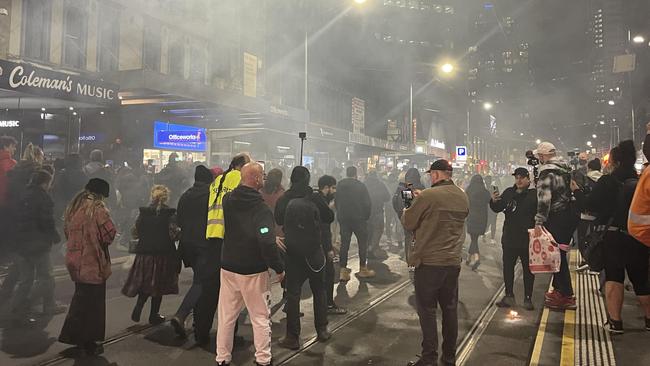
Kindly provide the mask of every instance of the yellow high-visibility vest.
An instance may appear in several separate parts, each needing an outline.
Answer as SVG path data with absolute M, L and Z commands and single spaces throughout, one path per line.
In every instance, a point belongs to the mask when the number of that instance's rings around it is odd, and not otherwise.
M 222 200 L 225 194 L 232 191 L 240 184 L 241 178 L 241 173 L 237 170 L 231 170 L 226 176 L 219 195 L 217 198 L 217 192 L 220 183 L 223 178 L 223 174 L 217 177 L 212 183 L 210 187 L 210 191 L 206 236 L 208 239 L 212 239 L 216 238 L 223 239 L 225 234 L 224 215 L 222 204 Z

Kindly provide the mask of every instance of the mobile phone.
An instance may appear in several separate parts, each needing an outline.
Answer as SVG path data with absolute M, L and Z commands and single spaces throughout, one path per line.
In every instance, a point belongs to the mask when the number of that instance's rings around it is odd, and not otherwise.
M 492 188 L 493 193 L 498 194 L 499 194 L 499 188 L 497 186 L 493 185 Z

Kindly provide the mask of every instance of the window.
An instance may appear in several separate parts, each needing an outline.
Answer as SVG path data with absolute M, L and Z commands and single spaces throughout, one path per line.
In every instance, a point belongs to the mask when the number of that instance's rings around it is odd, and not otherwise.
M 146 22 L 144 29 L 143 61 L 143 67 L 146 69 L 152 70 L 160 72 L 161 56 L 161 29 L 160 24 L 155 24 L 152 19 L 148 18 Z
M 119 64 L 119 43 L 120 39 L 119 16 L 119 11 L 115 8 L 102 2 L 99 6 L 98 39 L 98 63 L 97 67 L 100 72 L 114 71 L 118 70 Z
M 191 50 L 191 60 L 190 75 L 191 79 L 200 82 L 201 84 L 205 83 L 205 75 L 206 61 L 205 48 L 200 46 L 194 45 Z
M 63 57 L 63 65 L 79 68 L 85 68 L 86 58 L 87 24 L 86 22 L 87 16 L 82 2 L 78 0 L 66 0 L 64 10 Z
M 22 46 L 24 56 L 31 58 L 45 61 L 49 60 L 50 44 L 51 5 L 50 0 L 25 0 L 23 3 L 23 42 Z
M 177 77 L 184 78 L 185 76 L 185 45 L 182 38 L 177 38 L 170 44 L 168 53 L 169 55 L 169 74 Z

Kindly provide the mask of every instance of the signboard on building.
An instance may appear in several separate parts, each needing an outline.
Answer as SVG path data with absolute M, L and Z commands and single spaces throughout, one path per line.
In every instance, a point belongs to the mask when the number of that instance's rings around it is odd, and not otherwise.
M 363 133 L 365 128 L 365 101 L 361 99 L 354 97 L 352 100 L 352 106 L 351 117 L 353 132 L 359 134 Z
M 119 104 L 118 94 L 119 90 L 118 86 L 98 80 L 87 79 L 77 75 L 42 68 L 26 63 L 17 63 L 4 60 L 0 60 L 0 89 L 8 90 L 52 98 L 63 99 L 88 103 L 104 105 Z
M 461 162 L 467 161 L 467 147 L 465 146 L 456 146 L 456 161 Z
M 0 128 L 19 128 L 20 126 L 20 121 L 18 120 L 0 120 Z
M 255 98 L 257 95 L 257 79 L 258 63 L 258 59 L 255 55 L 245 52 L 243 59 L 244 64 L 243 69 L 243 94 L 246 96 Z
M 153 146 L 156 148 L 172 150 L 198 151 L 202 152 L 206 150 L 206 129 L 192 126 L 174 124 L 158 121 L 154 121 L 154 141 Z
M 397 120 L 388 120 L 387 125 L 387 140 L 390 142 L 400 142 L 401 140 L 401 129 L 399 128 Z
M 620 73 L 631 72 L 635 70 L 636 64 L 636 54 L 626 54 L 624 55 L 614 56 L 613 73 Z

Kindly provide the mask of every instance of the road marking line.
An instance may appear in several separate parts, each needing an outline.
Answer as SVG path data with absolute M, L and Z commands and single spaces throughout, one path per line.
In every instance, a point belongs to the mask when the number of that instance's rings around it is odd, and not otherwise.
M 565 310 L 561 351 L 560 364 L 562 366 L 575 365 L 575 328 L 576 310 Z M 575 250 L 567 253 L 569 256 L 568 260 L 569 269 L 575 268 L 577 263 L 577 253 Z M 572 288 L 576 289 L 576 272 L 569 270 Z
M 541 318 L 539 328 L 537 333 L 535 342 L 529 366 L 538 366 L 540 361 L 542 348 L 546 331 L 546 327 L 548 322 L 549 310 L 547 307 L 544 307 Z M 552 287 L 552 281 L 550 281 L 548 290 L 550 291 Z

